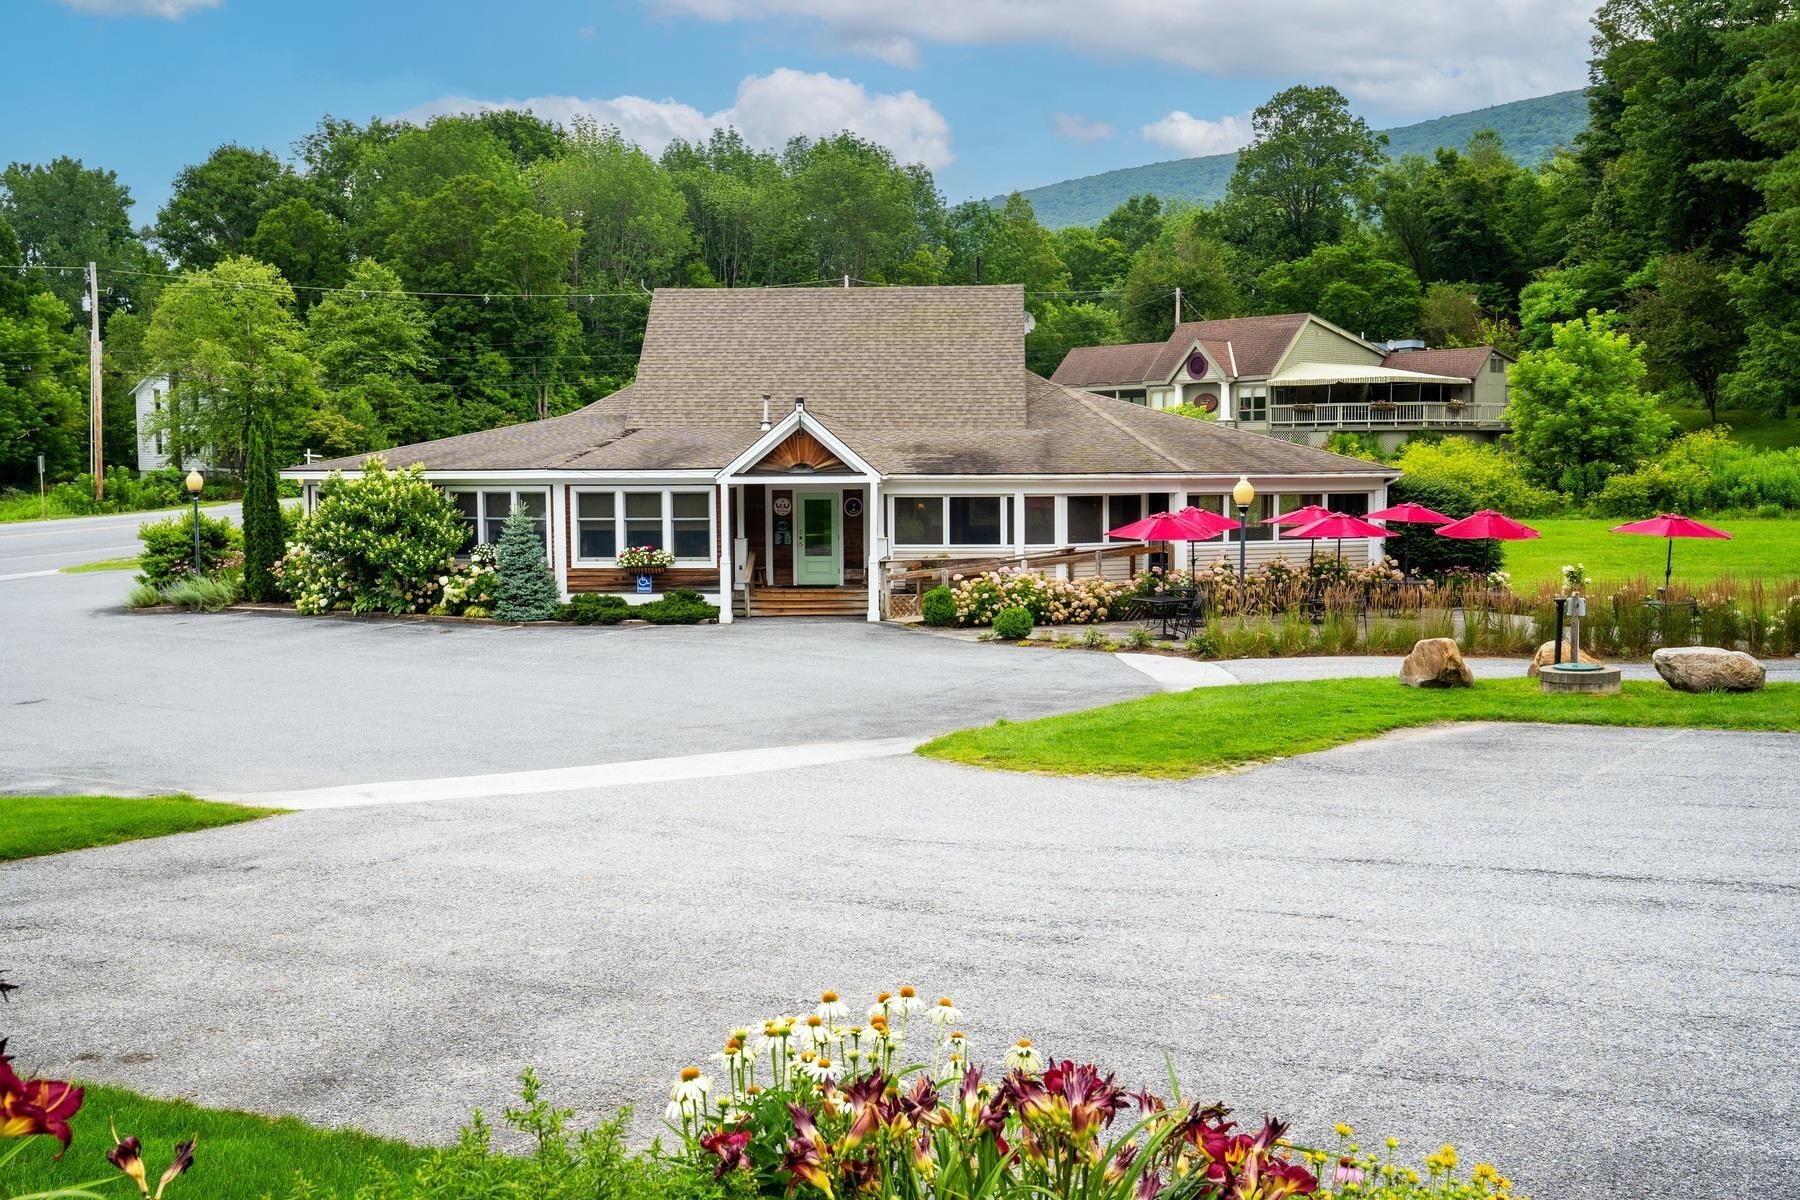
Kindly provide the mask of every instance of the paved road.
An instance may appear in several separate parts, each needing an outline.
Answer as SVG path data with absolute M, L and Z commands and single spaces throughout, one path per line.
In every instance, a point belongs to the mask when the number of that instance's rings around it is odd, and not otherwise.
M 10 977 L 29 986 L 8 1009 L 9 1031 L 33 1064 L 174 1095 L 445 1139 L 471 1104 L 497 1110 L 524 1063 L 585 1118 L 633 1102 L 647 1137 L 673 1070 L 714 1050 L 725 1028 L 837 986 L 855 998 L 904 981 L 956 997 L 982 1054 L 1028 1033 L 1054 1053 L 1101 1057 L 1133 1081 L 1157 1081 L 1167 1050 L 1191 1091 L 1292 1115 L 1310 1138 L 1347 1118 L 1370 1140 L 1392 1132 L 1416 1154 L 1449 1138 L 1472 1160 L 1492 1159 L 1535 1196 L 1692 1195 L 1788 1194 L 1800 1181 L 1793 1117 L 1800 1098 L 1800 908 L 1799 737 L 1777 735 L 1468 725 L 1407 735 L 1185 784 L 1023 779 L 906 757 L 630 789 L 298 813 L 263 823 L 1 867 Z
M 0 524 L 0 583 L 12 582 L 11 577 L 135 554 L 140 548 L 135 531 L 144 521 L 166 519 L 170 512 L 152 512 L 63 519 L 40 522 L 15 522 Z M 235 523 L 242 521 L 240 504 L 206 505 L 207 516 L 227 517 Z

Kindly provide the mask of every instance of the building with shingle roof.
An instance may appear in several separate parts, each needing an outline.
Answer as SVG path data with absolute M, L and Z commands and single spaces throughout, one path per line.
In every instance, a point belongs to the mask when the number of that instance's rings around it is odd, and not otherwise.
M 1430 350 L 1413 341 L 1388 345 L 1368 341 L 1308 312 L 1180 323 L 1166 341 L 1072 348 L 1052 376 L 1053 381 L 1155 409 L 1198 407 L 1225 423 L 1319 446 L 1334 432 L 1369 433 L 1390 447 L 1419 431 L 1449 431 L 1488 441 L 1505 432 L 1508 357 L 1491 346 Z
M 1312 503 L 1363 511 L 1382 505 L 1392 469 L 1237 427 L 1132 405 L 1024 369 L 1024 294 L 1018 286 L 775 289 L 664 289 L 655 291 L 635 382 L 571 414 L 377 452 L 391 466 L 418 465 L 453 497 L 470 526 L 470 545 L 497 539 L 500 524 L 516 504 L 537 519 L 563 592 L 604 591 L 653 596 L 672 586 L 693 587 L 723 601 L 801 588 L 832 593 L 876 619 L 892 566 L 1074 552 L 1117 545 L 1106 532 L 1146 514 L 1195 504 L 1222 512 L 1233 483 L 1245 476 L 1259 489 L 1256 517 Z M 369 455 L 292 467 L 310 506 L 332 472 L 358 473 Z M 672 552 L 674 565 L 644 574 L 618 566 L 621 549 L 647 545 Z M 1253 525 L 1248 535 L 1258 559 L 1274 552 L 1265 526 Z M 1206 543 L 1199 553 L 1236 554 L 1236 544 Z

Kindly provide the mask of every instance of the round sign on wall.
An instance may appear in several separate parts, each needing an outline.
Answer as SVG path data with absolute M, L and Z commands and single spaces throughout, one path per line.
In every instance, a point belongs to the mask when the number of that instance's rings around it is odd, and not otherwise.
M 791 498 L 784 496 L 778 496 L 773 502 L 772 508 L 775 514 L 781 516 L 789 515 L 792 511 L 793 503 Z
M 1208 392 L 1197 396 L 1195 402 L 1207 412 L 1216 412 L 1219 406 L 1219 399 L 1216 394 Z
M 843 505 L 843 510 L 846 515 L 853 518 L 861 516 L 863 509 L 863 501 L 859 495 L 849 495 L 844 498 Z
M 1197 350 L 1190 354 L 1186 362 L 1186 370 L 1191 379 L 1199 379 L 1205 376 L 1209 368 L 1209 363 L 1204 354 Z

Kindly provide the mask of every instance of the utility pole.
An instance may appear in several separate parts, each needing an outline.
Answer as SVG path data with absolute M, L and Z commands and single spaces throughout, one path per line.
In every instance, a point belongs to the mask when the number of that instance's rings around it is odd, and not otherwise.
M 90 468 L 93 479 L 95 501 L 104 499 L 103 454 L 102 356 L 100 325 L 100 306 L 97 279 L 97 263 L 90 261 L 87 265 L 88 296 L 90 316 L 90 436 L 91 443 Z
M 1182 321 L 1182 290 L 1178 285 L 1174 291 L 1174 319 L 1176 327 L 1180 325 Z

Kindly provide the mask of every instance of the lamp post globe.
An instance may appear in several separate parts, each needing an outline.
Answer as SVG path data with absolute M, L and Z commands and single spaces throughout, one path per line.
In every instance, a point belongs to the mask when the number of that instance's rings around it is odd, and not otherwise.
M 199 508 L 201 495 L 204 485 L 204 478 L 198 469 L 191 469 L 185 478 L 184 485 L 191 497 L 193 508 L 193 543 L 192 574 L 197 579 L 202 573 L 200 518 Z
M 1237 510 L 1240 527 L 1238 531 L 1240 600 L 1240 617 L 1243 611 L 1247 589 L 1247 568 L 1246 555 L 1247 547 L 1248 511 L 1256 496 L 1255 489 L 1246 476 L 1242 475 L 1232 489 L 1231 495 Z

